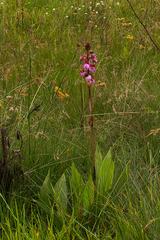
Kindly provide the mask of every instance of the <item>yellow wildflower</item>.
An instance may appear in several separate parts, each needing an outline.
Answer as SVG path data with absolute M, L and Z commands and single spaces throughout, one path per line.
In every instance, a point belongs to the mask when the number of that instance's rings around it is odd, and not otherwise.
M 60 88 L 56 86 L 54 91 L 58 94 L 58 97 L 62 100 L 64 99 L 62 98 L 69 97 L 69 95 L 68 94 L 64 94 L 60 91 L 61 89 Z
M 58 95 L 61 100 L 66 97 L 65 96 L 65 95 L 59 91 L 58 90 Z
M 125 18 L 118 18 L 119 21 L 124 22 L 125 20 Z
M 62 90 L 60 88 L 56 86 L 54 91 L 56 92 Z
M 129 35 L 128 34 L 127 39 L 133 40 L 133 36 Z
M 99 81 L 97 82 L 100 87 L 102 88 L 106 87 L 106 84 L 103 82 Z
M 106 84 L 105 83 L 101 83 L 98 85 L 102 88 L 106 87 Z
M 121 24 L 125 27 L 133 26 L 132 25 L 131 21 L 130 23 L 123 23 Z

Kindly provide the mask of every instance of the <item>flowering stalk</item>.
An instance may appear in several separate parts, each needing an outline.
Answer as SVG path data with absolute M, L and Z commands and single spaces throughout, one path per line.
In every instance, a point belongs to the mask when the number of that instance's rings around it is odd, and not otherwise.
M 97 62 L 97 60 L 96 56 L 93 51 L 90 51 L 90 49 L 91 47 L 89 42 L 87 42 L 85 46 L 87 53 L 82 55 L 79 60 L 82 61 L 84 61 L 84 65 L 82 70 L 81 71 L 81 76 L 85 78 L 86 78 L 88 88 L 89 92 L 89 101 L 90 117 L 91 135 L 92 152 L 93 170 L 94 181 L 96 182 L 96 174 L 95 163 L 94 146 L 93 128 L 93 119 L 91 103 L 91 84 L 92 86 L 95 82 L 93 72 L 95 72 L 95 66 Z

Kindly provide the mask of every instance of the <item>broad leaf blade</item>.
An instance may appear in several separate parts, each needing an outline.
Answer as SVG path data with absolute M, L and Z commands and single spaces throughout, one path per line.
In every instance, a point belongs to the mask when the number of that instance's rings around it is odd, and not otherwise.
M 44 203 L 48 205 L 49 207 L 50 203 L 49 198 L 50 198 L 51 190 L 50 173 L 50 170 L 49 170 L 47 175 L 44 181 L 42 186 L 40 188 L 40 197 Z
M 99 177 L 100 168 L 102 164 L 102 155 L 98 145 L 97 145 L 95 153 L 95 162 L 96 176 L 97 180 Z
M 112 161 L 111 152 L 111 148 L 108 153 L 104 159 L 100 168 L 98 183 L 98 187 L 101 192 L 104 193 L 109 190 L 111 189 L 113 180 L 114 170 L 114 162 Z
M 75 194 L 77 198 L 78 199 L 79 199 L 84 188 L 84 183 L 83 179 L 81 175 L 78 171 L 73 162 L 72 167 L 72 185 L 73 191 Z
M 56 202 L 60 205 L 63 210 L 66 211 L 67 207 L 67 188 L 65 174 L 63 174 L 56 184 L 54 188 L 55 198 Z
M 94 200 L 94 186 L 93 181 L 91 176 L 90 174 L 88 182 L 85 187 L 82 195 L 82 206 L 84 210 L 84 211 L 88 211 L 91 207 Z

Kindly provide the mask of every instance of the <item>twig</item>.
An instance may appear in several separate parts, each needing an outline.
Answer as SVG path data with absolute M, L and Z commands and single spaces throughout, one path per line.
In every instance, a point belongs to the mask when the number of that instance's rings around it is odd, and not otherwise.
M 156 48 L 160 51 L 160 49 L 154 41 L 150 35 L 147 29 L 136 13 L 129 0 L 126 1 L 129 3 L 129 4 L 132 10 L 136 17 L 143 27 L 147 33 L 150 39 Z
M 32 113 L 35 111 L 39 111 L 40 106 L 44 103 L 42 101 L 39 105 L 34 107 L 33 110 L 32 110 L 28 113 L 27 117 Z M 25 115 L 21 120 L 20 122 L 22 122 L 26 117 Z

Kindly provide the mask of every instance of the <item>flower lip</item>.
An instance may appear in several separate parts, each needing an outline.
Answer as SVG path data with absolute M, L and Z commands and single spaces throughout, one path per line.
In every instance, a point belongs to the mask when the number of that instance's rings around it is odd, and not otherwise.
M 96 58 L 96 54 L 92 53 L 91 52 L 91 56 L 92 60 L 94 58 Z
M 95 72 L 95 68 L 91 66 L 89 68 L 90 73 L 91 72 Z
M 97 58 L 93 58 L 92 61 L 95 63 L 97 63 L 98 59 L 97 61 Z
M 90 83 L 92 86 L 95 82 L 94 78 L 92 77 L 94 76 L 88 75 L 86 78 L 87 81 L 90 82 Z
M 86 80 L 90 82 L 92 78 L 91 74 L 90 76 L 89 74 L 86 78 Z
M 85 59 L 84 55 L 83 57 L 82 55 L 79 59 L 79 61 L 84 61 Z
M 92 78 L 90 82 L 91 85 L 95 84 L 95 80 Z
M 90 66 L 89 64 L 85 63 L 83 67 L 83 69 L 88 70 L 89 70 Z
M 81 75 L 81 77 L 86 77 L 87 75 L 87 73 L 86 72 L 82 72 Z

